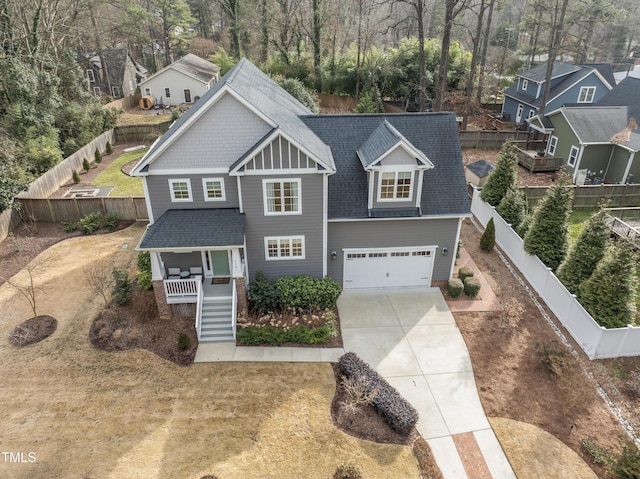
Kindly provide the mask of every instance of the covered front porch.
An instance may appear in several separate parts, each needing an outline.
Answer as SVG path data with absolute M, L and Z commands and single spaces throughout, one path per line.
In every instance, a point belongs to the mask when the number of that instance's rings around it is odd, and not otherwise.
M 169 210 L 154 223 L 149 226 L 137 249 L 150 251 L 154 290 L 160 316 L 165 318 L 194 316 L 199 341 L 233 341 L 235 337 L 235 327 L 239 306 L 242 313 L 246 308 L 246 291 L 244 241 L 244 216 L 236 209 L 220 209 L 216 210 Z

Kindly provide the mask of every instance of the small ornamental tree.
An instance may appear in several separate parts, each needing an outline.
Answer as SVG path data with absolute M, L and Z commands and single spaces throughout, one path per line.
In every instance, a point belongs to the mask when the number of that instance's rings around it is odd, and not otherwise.
M 571 293 L 577 294 L 582 283 L 589 278 L 596 268 L 597 264 L 603 257 L 609 242 L 611 232 L 610 228 L 605 222 L 606 214 L 602 209 L 589 219 L 574 245 L 569 251 L 566 258 L 557 270 L 557 277 Z
M 94 158 L 96 163 L 101 163 L 102 159 L 102 155 L 99 149 L 97 148 L 96 147 L 94 154 Z
M 480 248 L 484 251 L 490 252 L 495 246 L 495 225 L 492 217 L 487 224 L 486 228 L 480 239 Z
M 80 177 L 78 171 L 74 169 L 72 173 L 72 178 L 73 182 L 77 184 L 78 183 L 80 182 Z
M 516 174 L 517 164 L 516 148 L 512 141 L 508 141 L 503 145 L 495 168 L 491 173 L 481 191 L 480 195 L 481 199 L 493 206 L 498 206 L 500 202 L 506 195 L 509 187 L 516 184 Z
M 497 213 L 516 231 L 517 231 L 526 215 L 527 211 L 527 203 L 526 198 L 522 191 L 513 183 L 508 189 L 506 194 L 502 199 L 496 209 Z
M 635 313 L 635 305 L 633 301 L 635 292 L 636 259 L 634 255 L 634 246 L 627 240 L 618 240 L 611 245 L 589 279 L 583 282 L 579 289 L 578 299 L 582 305 L 600 325 L 609 328 L 615 328 L 624 327 L 633 321 Z
M 533 218 L 530 226 L 524 237 L 524 248 L 527 253 L 538 256 L 543 263 L 554 271 L 559 267 L 566 253 L 568 232 L 568 217 L 571 211 L 572 205 L 573 192 L 569 185 L 569 177 L 565 174 L 561 174 L 557 182 L 548 191 L 534 211 Z
M 105 151 L 107 155 L 109 155 L 113 153 L 113 149 L 111 143 L 109 142 L 107 142 L 105 147 Z
M 89 163 L 88 159 L 85 158 L 83 161 L 82 165 L 83 169 L 87 172 L 91 169 L 90 163 Z

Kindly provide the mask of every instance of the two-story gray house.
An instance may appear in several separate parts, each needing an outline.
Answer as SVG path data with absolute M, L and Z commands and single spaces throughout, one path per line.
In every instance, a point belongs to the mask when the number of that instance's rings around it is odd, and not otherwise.
M 142 178 L 151 223 L 137 248 L 151 253 L 154 290 L 162 316 L 195 314 L 200 341 L 233 339 L 236 314 L 246 309 L 246 287 L 258 270 L 270 277 L 305 274 L 320 278 L 328 274 L 345 288 L 424 286 L 451 278 L 462 219 L 470 215 L 455 115 L 449 112 L 385 115 L 315 115 L 244 58 L 158 139 L 131 173 Z

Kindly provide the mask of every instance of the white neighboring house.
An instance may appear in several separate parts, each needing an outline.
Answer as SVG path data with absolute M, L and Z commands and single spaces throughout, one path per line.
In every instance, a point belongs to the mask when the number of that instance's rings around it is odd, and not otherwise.
M 154 98 L 156 103 L 167 105 L 191 104 L 204 95 L 220 78 L 220 67 L 193 54 L 189 53 L 140 83 L 141 92 L 142 96 L 150 96 Z

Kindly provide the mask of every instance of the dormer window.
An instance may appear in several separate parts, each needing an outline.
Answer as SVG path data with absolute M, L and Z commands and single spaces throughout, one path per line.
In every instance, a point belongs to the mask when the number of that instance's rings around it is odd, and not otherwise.
M 412 189 L 413 171 L 392 171 L 390 172 L 381 172 L 380 175 L 379 196 L 378 201 L 410 201 L 412 196 Z
M 581 87 L 579 96 L 578 101 L 578 103 L 592 103 L 594 98 L 596 87 L 592 86 L 593 87 Z

